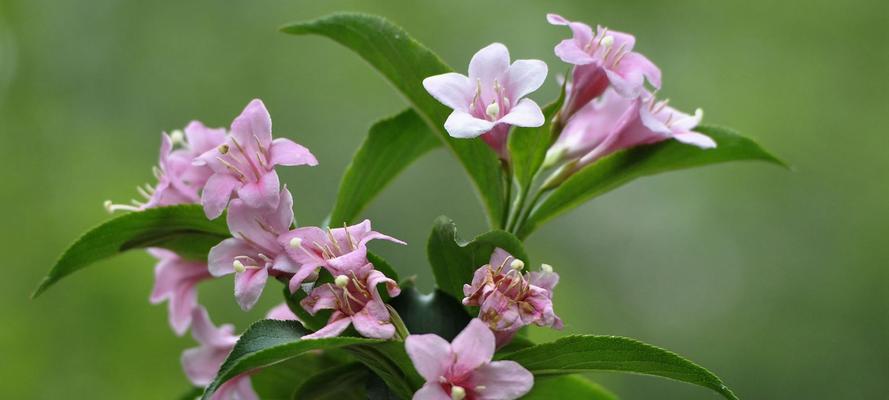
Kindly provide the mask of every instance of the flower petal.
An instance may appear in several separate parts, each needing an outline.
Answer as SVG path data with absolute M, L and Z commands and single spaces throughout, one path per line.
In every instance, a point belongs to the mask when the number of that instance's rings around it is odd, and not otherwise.
M 516 126 L 525 127 L 537 127 L 542 126 L 545 122 L 545 118 L 539 106 L 533 100 L 525 98 L 520 100 L 509 112 L 509 113 L 498 120 L 497 123 L 503 123 Z
M 517 100 L 538 89 L 544 82 L 546 78 L 548 70 L 546 63 L 539 60 L 516 60 L 508 69 L 504 85 L 513 101 Z
M 258 140 L 260 147 L 267 148 L 271 144 L 272 138 L 272 122 L 269 113 L 264 104 L 260 99 L 254 99 L 249 103 L 238 117 L 236 117 L 231 126 L 231 134 L 240 144 L 246 148 L 253 148 Z
M 254 250 L 246 241 L 238 238 L 228 238 L 211 248 L 208 256 L 208 270 L 213 277 L 218 277 L 234 273 L 233 263 L 236 257 L 253 254 Z
M 428 382 L 438 383 L 439 377 L 445 375 L 450 366 L 452 360 L 451 351 L 451 346 L 447 341 L 435 334 L 426 334 L 418 335 L 414 334 L 407 337 L 405 341 L 405 345 L 406 351 L 412 361 L 415 368 L 420 375 Z
M 277 165 L 294 166 L 305 165 L 314 166 L 318 164 L 317 160 L 311 152 L 307 148 L 288 139 L 283 138 L 279 138 L 272 141 L 269 151 L 270 155 L 270 165 Z
M 189 147 L 192 154 L 200 154 L 215 148 L 225 142 L 225 128 L 209 128 L 199 121 L 191 121 L 184 129 L 184 133 Z
M 455 355 L 456 360 L 453 368 L 456 375 L 461 375 L 491 361 L 495 350 L 495 339 L 493 334 L 486 324 L 477 318 L 472 320 L 462 332 L 456 336 L 452 342 L 452 350 Z
M 281 303 L 270 310 L 266 315 L 266 319 L 285 320 L 294 320 L 299 321 L 298 317 L 296 316 L 286 303 Z
M 237 191 L 239 198 L 243 200 L 248 206 L 254 208 L 273 209 L 278 205 L 280 185 L 279 178 L 275 171 L 271 170 L 262 175 L 258 182 L 249 182 L 240 187 Z
M 481 366 L 473 372 L 473 385 L 486 387 L 476 393 L 476 398 L 480 400 L 508 400 L 517 399 L 529 392 L 533 386 L 534 380 L 534 376 L 526 369 L 516 362 L 512 361 L 497 361 Z
M 245 311 L 251 309 L 257 302 L 265 286 L 268 276 L 268 269 L 263 267 L 256 269 L 248 269 L 241 273 L 236 273 L 235 278 L 235 297 L 240 307 Z
M 498 79 L 506 73 L 509 67 L 510 57 L 508 50 L 502 43 L 493 43 L 476 52 L 470 61 L 468 72 L 468 77 L 470 82 L 481 81 L 483 90 L 493 86 L 494 79 Z
M 228 204 L 230 198 L 232 193 L 240 184 L 237 178 L 231 175 L 222 173 L 214 173 L 208 180 L 202 191 L 201 198 L 201 203 L 204 209 L 206 216 L 210 219 L 214 219 L 220 216 Z
M 437 382 L 428 382 L 425 384 L 418 390 L 413 394 L 412 400 L 452 400 L 451 396 L 446 393 L 443 388 L 441 384 Z
M 494 123 L 483 119 L 476 118 L 467 112 L 459 110 L 454 110 L 445 122 L 444 126 L 449 135 L 456 138 L 474 138 L 493 129 Z
M 259 396 L 252 387 L 252 383 L 248 372 L 235 377 L 224 383 L 218 388 L 211 398 L 211 400 L 259 400 Z
M 467 111 L 469 104 L 474 96 L 475 88 L 473 84 L 467 76 L 457 73 L 452 72 L 428 77 L 423 80 L 423 86 L 433 97 L 445 105 L 453 109 L 458 110 Z
M 326 326 L 309 335 L 302 336 L 302 339 L 315 339 L 339 336 L 351 323 L 351 319 L 347 317 L 343 317 L 343 318 L 333 321 L 328 322 Z
M 384 304 L 380 301 L 370 300 L 361 311 L 352 316 L 352 323 L 355 328 L 362 336 L 370 338 L 389 339 L 395 335 L 396 331 L 394 326 L 390 321 L 389 313 Z
M 717 143 L 710 137 L 700 133 L 696 132 L 688 132 L 686 133 L 674 134 L 673 137 L 680 142 L 696 146 L 703 149 L 713 148 L 717 148 Z

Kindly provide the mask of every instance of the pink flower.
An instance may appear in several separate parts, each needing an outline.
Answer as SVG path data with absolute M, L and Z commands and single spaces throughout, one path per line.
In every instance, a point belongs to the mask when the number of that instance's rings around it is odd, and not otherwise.
M 223 143 L 225 139 L 225 130 L 208 128 L 198 121 L 192 121 L 183 131 L 173 131 L 171 135 L 162 134 L 159 162 L 158 166 L 153 170 L 158 182 L 154 187 L 147 184 L 136 188 L 145 199 L 144 203 L 133 199 L 132 205 L 120 204 L 114 204 L 109 201 L 104 202 L 106 208 L 110 213 L 119 210 L 138 211 L 154 207 L 198 203 L 200 199 L 199 194 L 212 174 L 212 170 L 208 166 L 198 165 L 193 165 L 193 159 Z
M 554 25 L 566 25 L 573 31 L 573 37 L 562 41 L 555 48 L 555 54 L 565 62 L 575 65 L 571 89 L 565 108 L 565 115 L 569 116 L 590 101 L 603 93 L 609 84 L 623 96 L 632 98 L 639 96 L 644 88 L 646 78 L 654 87 L 661 88 L 661 73 L 657 66 L 641 54 L 632 51 L 636 40 L 632 35 L 607 29 L 599 26 L 594 34 L 590 26 L 583 23 L 569 21 L 556 14 L 547 14 L 547 20 Z
M 399 294 L 400 290 L 396 282 L 377 271 L 369 263 L 360 267 L 341 271 L 340 275 L 335 275 L 334 283 L 327 283 L 316 286 L 301 303 L 302 307 L 313 316 L 322 309 L 330 309 L 334 310 L 326 326 L 312 334 L 302 337 L 306 339 L 332 337 L 340 335 L 351 323 L 361 335 L 371 338 L 388 339 L 394 337 L 396 330 L 390 319 L 390 315 L 377 290 L 377 285 L 385 283 L 388 294 L 393 297 Z
M 301 165 L 317 166 L 317 160 L 306 148 L 288 139 L 281 138 L 272 140 L 270 115 L 261 100 L 255 98 L 232 123 L 230 135 L 224 143 L 204 153 L 194 162 L 198 165 L 208 165 L 213 171 L 203 190 L 201 202 L 209 219 L 214 219 L 222 213 L 234 193 L 248 206 L 256 208 L 273 208 L 277 205 L 280 188 L 278 176 L 274 169 L 276 165 L 296 166 Z
M 483 139 L 505 158 L 505 145 L 509 125 L 525 127 L 537 127 L 542 125 L 545 121 L 539 106 L 532 100 L 523 97 L 538 89 L 544 81 L 547 73 L 547 65 L 539 60 L 517 60 L 510 65 L 510 56 L 507 48 L 499 43 L 494 43 L 476 52 L 469 63 L 468 76 L 456 73 L 448 73 L 429 77 L 423 80 L 424 87 L 433 97 L 454 110 L 445 123 L 444 127 L 451 136 L 457 138 L 473 138 L 484 134 Z
M 206 309 L 200 307 L 194 310 L 192 335 L 201 346 L 185 350 L 182 355 L 181 362 L 186 375 L 191 382 L 198 386 L 207 386 L 214 378 L 228 355 L 237 342 L 239 337 L 234 334 L 234 328 L 230 323 L 216 328 L 210 320 Z M 212 400 L 245 400 L 260 399 L 251 386 L 249 374 L 245 373 L 235 377 L 223 384 L 212 396 Z
M 212 278 L 205 262 L 185 260 L 172 251 L 158 248 L 151 248 L 147 251 L 158 260 L 155 270 L 155 282 L 150 301 L 155 305 L 168 299 L 169 317 L 169 323 L 177 335 L 182 335 L 188 328 L 192 319 L 192 313 L 198 306 L 196 285 L 201 281 Z
M 552 291 L 559 278 L 548 265 L 544 265 L 541 271 L 522 274 L 524 263 L 498 247 L 493 253 L 489 263 L 476 270 L 471 284 L 464 285 L 464 294 L 463 305 L 480 306 L 479 318 L 486 323 L 494 333 L 499 347 L 508 343 L 519 329 L 530 324 L 561 329 L 563 325 L 561 320 L 554 312 L 552 302 Z
M 591 103 L 579 111 L 567 124 L 560 137 L 547 154 L 550 162 L 563 159 L 579 159 L 570 173 L 614 152 L 633 147 L 672 139 L 704 149 L 717 147 L 716 142 L 706 135 L 692 131 L 700 122 L 703 114 L 701 109 L 697 109 L 694 115 L 689 115 L 667 106 L 668 100 L 658 102 L 652 94 L 646 92 L 640 97 L 633 99 L 625 98 L 610 90 L 603 95 L 600 101 Z
M 416 369 L 427 382 L 413 395 L 413 400 L 510 400 L 519 398 L 529 392 L 533 385 L 534 377 L 529 371 L 514 361 L 491 361 L 495 351 L 495 338 L 483 321 L 474 318 L 461 333 L 450 343 L 435 334 L 411 335 L 405 340 L 406 350 Z
M 372 230 L 370 220 L 366 220 L 356 225 L 333 229 L 324 229 L 316 227 L 304 227 L 293 230 L 281 236 L 279 240 L 279 245 L 285 248 L 291 259 L 301 265 L 290 281 L 289 286 L 291 292 L 296 292 L 306 278 L 314 276 L 319 267 L 325 267 L 335 276 L 341 274 L 350 269 L 361 267 L 368 263 L 366 246 L 369 241 L 376 239 L 386 240 L 404 245 L 404 242 Z
M 294 314 L 286 303 L 281 303 L 270 310 L 266 315 L 266 319 L 283 320 L 291 320 L 300 321 L 298 317 Z
M 234 237 L 225 240 L 211 249 L 208 256 L 209 272 L 216 277 L 235 273 L 235 296 L 242 309 L 247 310 L 254 306 L 262 292 L 269 275 L 283 275 L 295 272 L 297 266 L 287 255 L 284 248 L 279 244 L 279 236 L 287 232 L 293 222 L 292 196 L 285 186 L 279 195 L 280 201 L 275 209 L 267 210 L 249 207 L 242 199 L 232 199 L 227 216 L 227 224 Z

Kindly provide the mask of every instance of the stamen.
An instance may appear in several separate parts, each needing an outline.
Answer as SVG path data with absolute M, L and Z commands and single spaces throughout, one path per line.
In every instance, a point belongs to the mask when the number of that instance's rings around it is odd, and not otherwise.
M 626 51 L 622 52 L 618 52 L 617 56 L 614 59 L 614 60 L 612 64 L 612 69 L 617 67 L 622 60 L 630 51 Z
M 258 253 L 258 257 L 260 258 L 267 263 L 272 263 L 273 261 L 271 258 L 266 255 L 262 253 Z
M 232 172 L 237 175 L 240 180 L 245 181 L 246 179 L 246 175 L 236 167 L 222 158 L 218 156 L 217 155 L 216 159 L 221 162 L 224 166 Z
M 602 46 L 604 46 L 605 50 L 602 56 L 601 56 L 603 60 L 607 60 L 608 57 L 613 47 L 614 40 L 613 36 L 604 36 L 601 42 Z
M 357 249 L 356 243 L 354 241 L 348 229 L 348 225 L 344 222 L 343 227 L 346 233 L 350 246 L 353 251 Z
M 500 108 L 495 99 L 491 104 L 487 106 L 486 110 L 486 114 L 490 119 L 494 119 L 498 116 L 500 112 Z
M 482 391 L 486 389 L 486 386 L 482 385 L 479 385 L 475 387 L 475 390 L 478 391 Z
M 185 140 L 184 139 L 184 135 L 182 131 L 177 129 L 171 132 L 170 135 L 171 142 L 174 144 L 179 144 L 185 146 L 186 144 Z
M 459 386 L 452 386 L 451 391 L 451 399 L 454 400 L 461 400 L 465 399 L 466 395 L 466 393 L 465 389 Z
M 667 120 L 665 121 L 665 125 L 669 128 L 670 128 L 672 123 L 673 123 L 672 119 L 674 114 L 671 112 L 668 116 Z
M 652 110 L 652 113 L 656 114 L 663 110 L 667 105 L 669 103 L 670 99 L 669 98 L 665 100 L 659 103 L 660 104 L 656 107 L 657 108 Z
M 523 261 L 518 259 L 514 259 L 510 264 L 510 267 L 514 270 L 519 271 L 523 269 L 525 265 Z
M 332 231 L 328 226 L 327 231 L 327 233 L 330 241 L 332 245 L 333 245 L 337 252 L 336 254 L 338 254 L 342 253 L 342 251 L 340 247 L 338 242 L 333 235 Z
M 349 278 L 345 275 L 338 275 L 335 279 L 335 285 L 340 288 L 345 288 L 348 284 L 349 282 Z
M 553 267 L 550 265 L 545 263 L 541 265 L 541 271 L 546 273 L 550 273 L 553 272 Z
M 153 175 L 154 175 L 156 179 L 160 180 L 162 177 L 164 175 L 162 170 L 157 166 L 153 166 L 152 169 Z
M 626 45 L 626 41 L 619 46 L 614 54 L 615 54 L 615 59 L 619 58 L 618 57 L 618 56 L 622 56 L 622 53 Z M 616 64 L 612 65 L 615 66 L 616 66 Z
M 242 273 L 246 271 L 246 268 L 242 262 L 238 260 L 233 261 L 233 267 L 235 272 L 238 273 Z
M 218 150 L 220 154 L 224 155 L 228 153 L 230 149 L 230 147 L 226 144 L 222 144 L 216 149 Z
M 146 199 L 150 199 L 151 198 L 151 194 L 148 193 L 143 187 L 139 186 L 136 187 L 138 193 Z
M 295 237 L 290 240 L 289 244 L 291 248 L 296 249 L 302 247 L 302 239 L 298 237 Z
M 145 189 L 148 193 L 153 194 L 154 194 L 156 190 L 155 187 L 154 187 L 147 183 L 145 183 L 144 186 Z
M 112 213 L 119 211 L 139 211 L 140 209 L 136 207 L 124 204 L 113 204 L 111 200 L 106 200 L 103 205 L 107 212 Z

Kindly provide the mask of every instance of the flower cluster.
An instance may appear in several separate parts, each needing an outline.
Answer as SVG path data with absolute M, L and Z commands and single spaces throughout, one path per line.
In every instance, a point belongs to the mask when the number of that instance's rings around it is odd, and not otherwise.
M 559 275 L 553 271 L 551 266 L 543 264 L 539 272 L 522 272 L 525 266 L 524 262 L 514 257 L 502 249 L 496 248 L 493 253 L 488 264 L 483 265 L 475 271 L 472 282 L 463 287 L 465 297 L 462 301 L 463 305 L 480 307 L 479 318 L 489 326 L 497 339 L 497 347 L 501 347 L 509 342 L 518 330 L 530 324 L 561 329 L 563 325 L 561 319 L 555 315 L 552 302 L 553 290 L 559 279 Z

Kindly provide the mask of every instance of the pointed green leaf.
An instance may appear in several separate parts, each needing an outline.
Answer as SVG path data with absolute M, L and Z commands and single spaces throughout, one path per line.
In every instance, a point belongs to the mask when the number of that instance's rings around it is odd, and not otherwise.
M 239 374 L 285 361 L 298 356 L 312 350 L 339 348 L 355 345 L 379 343 L 381 340 L 352 337 L 339 337 L 305 340 L 300 339 L 305 335 L 309 333 L 298 321 L 262 320 L 255 323 L 245 331 L 221 367 L 216 377 L 206 389 L 203 395 L 203 399 L 210 399 L 220 385 Z
M 702 149 L 671 140 L 621 151 L 583 168 L 559 186 L 535 208 L 528 220 L 521 228 L 517 236 L 524 239 L 544 222 L 589 200 L 625 184 L 637 178 L 665 172 L 732 161 L 757 160 L 784 166 L 784 163 L 767 152 L 758 144 L 728 129 L 703 126 L 695 129 L 713 138 L 719 145 L 714 149 Z
M 723 383 L 719 378 L 709 371 L 669 351 L 631 339 L 611 336 L 576 335 L 563 338 L 550 343 L 542 344 L 504 355 L 502 358 L 518 362 L 537 376 L 568 374 L 589 371 L 613 371 L 634 373 L 664 377 L 697 385 L 711 389 L 721 394 L 727 399 L 736 400 L 736 396 Z
M 580 376 L 572 375 L 564 375 L 562 376 L 545 376 L 535 377 L 534 385 L 531 391 L 520 399 L 525 400 L 577 399 L 590 400 L 618 400 L 617 396 L 613 394 L 603 387 Z
M 314 34 L 328 37 L 355 52 L 374 67 L 402 93 L 417 112 L 455 154 L 470 176 L 486 210 L 491 226 L 498 226 L 503 212 L 504 190 L 500 162 L 495 153 L 480 139 L 456 139 L 449 136 L 442 126 L 451 111 L 428 94 L 421 83 L 427 77 L 453 71 L 437 55 L 408 35 L 406 31 L 381 17 L 356 13 L 337 13 L 314 20 L 292 24 L 283 28 L 283 32 L 299 35 Z
M 469 322 L 471 318 L 464 308 L 460 301 L 439 290 L 429 294 L 422 294 L 415 288 L 411 286 L 402 287 L 402 293 L 397 297 L 391 300 L 389 304 L 398 312 L 411 334 L 422 334 L 433 333 L 449 341 L 453 339 Z
M 346 349 L 382 380 L 393 394 L 404 399 L 410 399 L 412 395 L 422 384 L 423 380 L 416 372 L 407 354 L 402 341 L 387 341 L 381 343 L 351 346 Z
M 475 270 L 488 263 L 494 249 L 500 247 L 530 266 L 530 262 L 521 242 L 514 236 L 504 231 L 497 230 L 488 232 L 477 237 L 469 242 L 463 242 L 458 238 L 456 224 L 447 217 L 442 216 L 436 219 L 427 246 L 427 255 L 435 277 L 438 288 L 457 299 L 463 299 L 463 284 L 470 283 Z
M 542 109 L 546 122 L 542 126 L 534 128 L 515 127 L 508 137 L 508 147 L 514 176 L 520 188 L 526 190 L 530 187 L 536 174 L 542 165 L 548 149 L 555 139 L 552 131 L 554 118 L 560 109 L 564 100 L 564 85 L 562 91 L 557 100 Z
M 331 227 L 340 227 L 343 223 L 352 224 L 360 213 L 374 197 L 380 193 L 393 179 L 414 161 L 426 153 L 442 144 L 436 135 L 422 119 L 411 108 L 393 117 L 379 121 L 371 127 L 367 137 L 347 168 L 340 185 L 337 200 L 329 219 Z
M 332 350 L 328 350 L 322 353 L 305 353 L 291 359 L 261 369 L 252 373 L 250 379 L 254 389 L 262 400 L 290 400 L 295 398 L 294 393 L 306 382 L 317 373 L 337 366 L 344 365 L 344 361 L 331 356 Z
M 71 245 L 63 254 L 34 292 L 33 297 L 37 296 L 61 279 L 96 262 L 109 258 L 125 251 L 138 248 L 157 247 L 173 250 L 184 257 L 205 260 L 210 248 L 230 236 L 223 216 L 212 221 L 205 217 L 203 209 L 197 205 L 176 206 L 156 208 L 119 215 L 89 231 Z
M 291 398 L 295 400 L 366 400 L 368 396 L 365 387 L 369 374 L 367 367 L 359 363 L 351 363 L 324 370 L 309 377 L 298 389 Z

